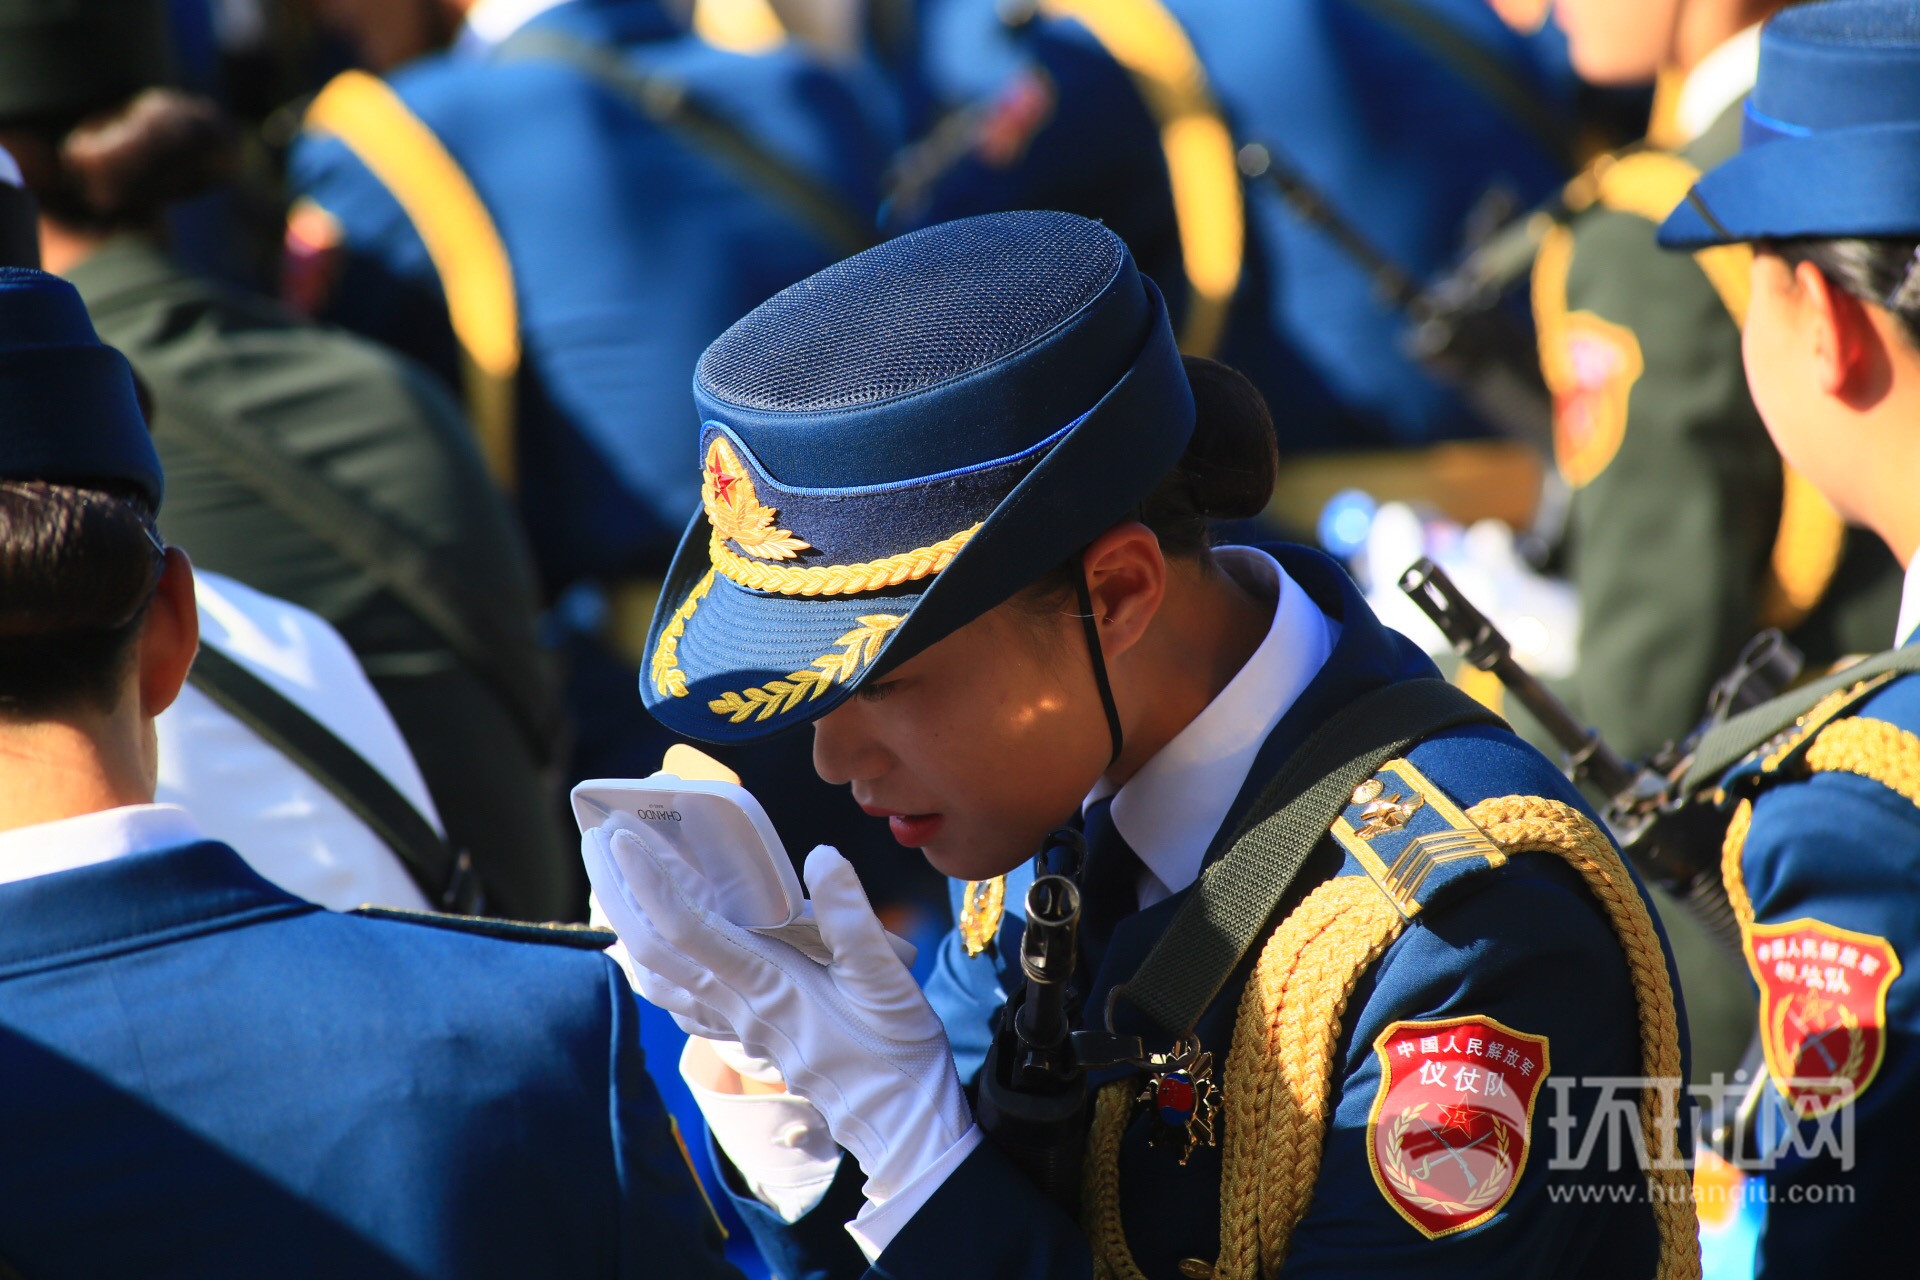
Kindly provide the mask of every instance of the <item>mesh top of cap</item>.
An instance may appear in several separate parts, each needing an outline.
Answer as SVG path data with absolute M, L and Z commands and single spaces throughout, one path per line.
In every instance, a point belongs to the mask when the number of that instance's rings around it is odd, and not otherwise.
M 1804 43 L 1842 46 L 1861 45 L 1920 44 L 1920 4 L 1842 3 L 1804 4 L 1785 10 L 1773 19 L 1772 26 L 1775 33 Z
M 835 410 L 884 401 L 942 384 L 1017 351 L 1076 314 L 1110 283 L 1124 260 L 1119 239 L 1097 223 L 1059 212 L 1026 212 L 965 219 L 900 237 L 826 269 L 771 298 L 728 330 L 701 357 L 696 376 L 703 390 L 723 401 L 756 410 L 795 412 Z

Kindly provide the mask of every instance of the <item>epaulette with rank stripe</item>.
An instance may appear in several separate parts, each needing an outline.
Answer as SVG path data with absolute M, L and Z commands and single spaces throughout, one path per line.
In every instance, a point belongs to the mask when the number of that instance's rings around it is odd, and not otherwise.
M 1468 880 L 1506 864 L 1507 854 L 1410 761 L 1395 758 L 1355 789 L 1350 803 L 1331 828 L 1335 839 L 1362 867 L 1400 914 L 1409 919 L 1442 899 L 1458 892 Z
M 356 916 L 414 924 L 462 933 L 482 935 L 500 940 L 563 946 L 581 950 L 602 951 L 617 942 L 617 935 L 612 930 L 583 924 L 526 922 L 499 918 L 415 911 L 375 906 L 362 906 L 348 913 Z

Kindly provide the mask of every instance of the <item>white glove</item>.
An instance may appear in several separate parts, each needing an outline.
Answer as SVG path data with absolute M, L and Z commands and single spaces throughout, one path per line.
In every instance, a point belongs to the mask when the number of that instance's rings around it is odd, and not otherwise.
M 680 884 L 664 860 L 622 830 L 582 844 L 600 903 L 625 943 L 643 994 L 673 1014 L 682 1027 L 709 1040 L 738 1040 L 749 1054 L 772 1061 L 792 1091 L 817 1106 L 836 1141 L 854 1155 L 867 1175 L 867 1197 L 878 1204 L 937 1164 L 974 1126 L 943 1028 L 873 913 L 851 865 L 835 850 L 822 846 L 809 855 L 804 872 L 826 964 L 787 941 L 736 926 L 700 900 L 701 886 Z

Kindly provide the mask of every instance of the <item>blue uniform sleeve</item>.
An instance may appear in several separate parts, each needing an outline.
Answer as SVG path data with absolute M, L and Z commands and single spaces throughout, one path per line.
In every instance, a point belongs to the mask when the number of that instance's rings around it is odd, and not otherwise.
M 1295 1232 L 1287 1262 L 1288 1276 L 1396 1277 L 1414 1273 L 1466 1277 L 1653 1275 L 1659 1246 L 1644 1173 L 1634 1155 L 1642 1071 L 1636 1004 L 1621 945 L 1576 873 L 1547 855 L 1527 855 L 1474 894 L 1412 924 L 1355 991 L 1336 1054 L 1334 1113 L 1310 1207 Z M 1497 1208 L 1483 1223 L 1429 1237 L 1398 1210 L 1370 1155 L 1383 1075 L 1374 1042 L 1404 1022 L 1484 1023 L 1517 1046 L 1544 1044 L 1524 1150 L 1508 1149 L 1519 1169 L 1490 1202 Z M 997 1150 L 983 1144 L 908 1224 L 873 1268 L 876 1275 L 907 1277 L 994 1275 L 1046 1277 L 1091 1274 L 1090 1248 L 1078 1224 L 1034 1193 Z M 1218 1227 L 1170 1219 L 1195 1203 L 1219 1203 L 1214 1187 L 1198 1200 L 1168 1192 L 1171 1179 L 1212 1177 L 1209 1160 L 1197 1159 L 1184 1173 L 1130 1132 L 1121 1149 L 1121 1213 L 1135 1259 L 1146 1274 L 1168 1274 Z M 1461 1076 L 1450 1062 L 1431 1111 L 1492 1087 L 1484 1064 Z M 1439 1184 L 1446 1175 L 1437 1143 L 1408 1142 L 1409 1168 Z M 1503 1075 L 1522 1085 L 1524 1056 L 1502 1062 Z M 1494 1053 L 1491 1044 L 1465 1042 L 1460 1052 Z M 1409 1042 L 1409 1060 L 1420 1058 L 1418 1036 Z M 1399 1078 L 1414 1080 L 1410 1062 Z
M 1920 808 L 1904 796 L 1863 776 L 1830 772 L 1768 790 L 1756 800 L 1743 860 L 1744 882 L 1755 907 L 1757 925 L 1747 944 L 1749 964 L 1765 987 L 1760 1030 L 1772 1046 L 1771 1063 L 1813 1080 L 1839 1071 L 1864 1084 L 1842 1108 L 1768 1137 L 1766 1222 L 1758 1250 L 1764 1274 L 1859 1275 L 1884 1273 L 1904 1234 L 1902 1224 L 1920 1192 L 1920 1174 L 1906 1143 L 1920 1128 L 1920 981 L 1905 969 L 1920 942 L 1920 859 Z
M 640 1041 L 640 1018 L 631 990 L 618 968 L 609 960 L 606 965 L 612 1031 L 610 1049 L 610 1117 L 618 1198 L 620 1275 L 634 1280 L 667 1275 L 678 1277 L 740 1277 L 722 1256 L 721 1229 L 693 1171 L 691 1161 L 648 1074 Z
M 1295 1233 L 1286 1266 L 1289 1277 L 1495 1277 L 1653 1275 L 1659 1248 L 1645 1181 L 1634 1154 L 1642 1067 L 1635 999 L 1621 945 L 1577 874 L 1550 854 L 1522 854 L 1493 882 L 1428 917 L 1415 920 L 1353 994 L 1334 1111 L 1314 1200 Z M 1510 1193 L 1485 1223 L 1429 1238 L 1396 1206 L 1406 1201 L 1377 1169 L 1376 1124 L 1429 1198 L 1472 1200 L 1474 1192 L 1439 1140 L 1421 1136 L 1421 1122 L 1450 1104 L 1485 1105 L 1490 1064 L 1481 1056 L 1427 1059 L 1425 1039 L 1409 1039 L 1383 1098 L 1383 1068 L 1374 1044 L 1398 1022 L 1437 1022 L 1439 1049 L 1447 1049 L 1446 1022 L 1456 1019 L 1492 1022 L 1515 1033 L 1523 1063 L 1531 1037 L 1546 1041 L 1547 1072 L 1534 1088 L 1529 1132 Z M 1397 1143 L 1389 1136 L 1396 1121 L 1422 1100 L 1429 1105 Z M 1504 1088 L 1522 1087 L 1522 1071 L 1506 1065 Z M 1435 1083 L 1421 1089 L 1419 1069 L 1437 1063 Z
M 859 1276 L 866 1268 L 865 1258 L 844 1227 L 862 1208 L 864 1174 L 851 1156 L 843 1158 L 838 1173 L 819 1205 L 791 1224 L 747 1191 L 734 1166 L 708 1132 L 707 1155 L 724 1193 L 754 1239 L 772 1274 L 784 1280 L 831 1280 L 835 1277 Z

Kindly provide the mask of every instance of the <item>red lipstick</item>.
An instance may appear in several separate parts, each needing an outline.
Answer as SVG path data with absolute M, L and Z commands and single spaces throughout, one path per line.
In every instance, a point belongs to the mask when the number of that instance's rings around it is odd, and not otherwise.
M 861 802 L 861 809 L 870 816 L 886 818 L 895 839 L 905 847 L 921 848 L 934 839 L 944 823 L 944 815 L 937 813 L 904 813 Z

